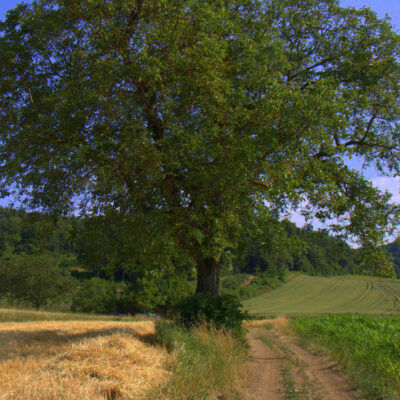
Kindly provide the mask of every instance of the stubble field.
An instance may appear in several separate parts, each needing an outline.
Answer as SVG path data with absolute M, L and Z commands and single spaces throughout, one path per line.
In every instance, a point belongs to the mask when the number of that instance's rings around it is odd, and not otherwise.
M 155 332 L 153 321 L 136 322 L 62 321 L 49 322 L 12 323 L 0 324 L 0 400 L 32 400 L 67 399 L 86 400 L 128 398 L 143 399 L 155 388 L 168 378 L 167 366 L 170 356 L 164 348 L 152 346 L 148 342 Z

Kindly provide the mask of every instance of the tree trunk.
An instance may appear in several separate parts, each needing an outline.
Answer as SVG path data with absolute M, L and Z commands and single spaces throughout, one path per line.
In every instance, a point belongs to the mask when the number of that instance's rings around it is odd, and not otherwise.
M 211 258 L 207 258 L 198 260 L 197 265 L 197 283 L 196 294 L 209 294 L 212 296 L 218 296 L 219 292 L 219 281 L 220 265 L 215 259 Z

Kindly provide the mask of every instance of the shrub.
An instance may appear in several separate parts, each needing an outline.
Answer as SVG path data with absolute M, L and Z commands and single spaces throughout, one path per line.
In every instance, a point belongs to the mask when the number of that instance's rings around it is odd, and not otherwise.
M 157 305 L 165 303 L 165 297 L 158 287 L 157 282 L 153 279 L 140 278 L 132 282 L 119 284 L 119 287 L 117 303 L 117 313 L 140 313 L 153 310 Z
M 224 278 L 222 285 L 222 293 L 237 296 L 241 300 L 245 300 L 256 296 L 268 290 L 279 287 L 285 280 L 286 270 L 279 270 L 281 271 L 280 275 L 271 275 L 269 271 L 260 272 L 257 276 L 254 277 L 248 285 L 244 285 L 244 282 L 249 278 L 243 279 L 247 275 L 235 275 Z
M 115 312 L 116 308 L 116 284 L 110 281 L 98 278 L 93 278 L 83 282 L 73 299 L 71 310 L 76 311 L 104 314 Z
M 151 311 L 162 313 L 167 309 L 179 302 L 193 291 L 188 281 L 186 276 L 177 274 L 166 274 L 156 278 L 149 276 L 136 277 L 133 281 L 119 284 L 117 303 L 117 313 L 133 313 Z
M 207 294 L 202 295 L 193 295 L 186 298 L 177 304 L 172 311 L 172 315 L 175 320 L 185 326 L 192 326 L 204 322 L 207 324 L 213 325 L 218 329 L 222 328 L 230 331 L 240 337 L 244 332 L 242 323 L 244 319 L 248 319 L 248 312 L 244 311 L 240 302 L 236 296 L 229 294 L 213 297 Z
M 58 262 L 54 257 L 45 254 L 39 255 L 11 255 L 4 257 L 0 260 L 0 295 L 10 300 L 25 301 L 34 305 L 38 309 L 50 301 L 54 301 L 59 299 L 75 285 L 70 276 L 63 269 L 59 267 Z

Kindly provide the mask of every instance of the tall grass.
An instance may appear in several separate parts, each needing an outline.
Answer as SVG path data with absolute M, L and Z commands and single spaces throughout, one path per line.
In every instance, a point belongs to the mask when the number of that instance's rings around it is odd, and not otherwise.
M 166 347 L 174 356 L 174 360 L 170 367 L 173 372 L 166 384 L 152 393 L 151 399 L 168 399 L 172 400 L 185 399 L 191 400 L 221 398 L 228 400 L 239 398 L 240 394 L 240 388 L 243 384 L 240 376 L 242 372 L 242 365 L 246 358 L 246 347 L 244 343 L 227 332 L 203 325 L 189 330 L 161 320 L 156 327 L 156 341 Z
M 344 365 L 347 373 L 354 382 L 365 394 L 367 398 L 375 400 L 380 399 L 391 400 L 400 399 L 400 319 L 395 317 L 389 318 L 375 318 L 363 316 L 327 316 L 325 317 L 305 317 L 296 319 L 292 324 L 294 331 L 308 343 L 327 353 Z

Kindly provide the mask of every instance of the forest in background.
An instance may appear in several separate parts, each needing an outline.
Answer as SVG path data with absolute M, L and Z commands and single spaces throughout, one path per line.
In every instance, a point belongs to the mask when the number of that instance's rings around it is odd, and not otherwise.
M 151 311 L 163 312 L 195 290 L 195 268 L 190 265 L 165 266 L 156 260 L 150 265 L 141 254 L 141 249 L 129 240 L 130 236 L 123 223 L 114 217 L 97 217 L 83 219 L 79 217 L 58 218 L 0 207 L 0 250 L 1 254 L 0 273 L 0 297 L 8 304 L 32 305 L 37 308 L 44 306 L 88 312 L 107 313 L 128 313 Z M 284 281 L 288 272 L 295 271 L 325 276 L 364 273 L 359 251 L 348 246 L 345 241 L 331 236 L 324 230 L 315 231 L 309 224 L 301 228 L 287 220 L 264 223 L 256 230 L 243 233 L 238 248 L 227 251 L 223 263 L 221 283 L 222 292 L 234 294 L 243 299 L 251 297 L 271 288 L 277 287 Z M 400 272 L 400 249 L 393 244 L 387 248 L 394 255 L 397 277 Z

